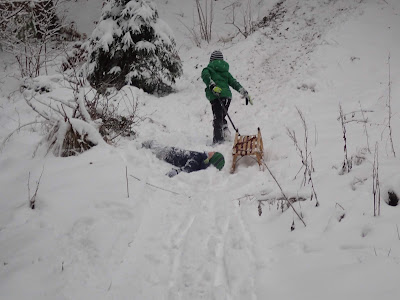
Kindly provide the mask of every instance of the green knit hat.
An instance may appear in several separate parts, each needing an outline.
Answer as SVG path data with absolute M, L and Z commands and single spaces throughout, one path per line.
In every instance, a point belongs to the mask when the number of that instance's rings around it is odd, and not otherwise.
M 215 152 L 213 156 L 210 158 L 205 160 L 206 163 L 210 163 L 214 165 L 218 170 L 220 170 L 224 167 L 225 163 L 225 161 L 224 157 L 221 153 L 217 152 Z

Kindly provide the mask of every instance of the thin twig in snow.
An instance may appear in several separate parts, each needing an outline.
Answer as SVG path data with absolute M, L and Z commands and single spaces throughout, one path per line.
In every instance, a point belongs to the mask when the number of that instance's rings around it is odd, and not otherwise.
M 348 159 L 347 145 L 346 128 L 345 126 L 346 122 L 345 116 L 343 112 L 341 104 L 339 102 L 339 114 L 340 112 L 339 118 L 341 122 L 343 135 L 344 145 L 344 159 L 341 172 L 342 171 L 344 173 L 349 173 L 352 168 L 352 163 L 351 159 Z
M 125 166 L 126 184 L 127 194 L 127 198 L 131 197 L 129 195 L 129 188 L 128 177 L 128 173 L 127 166 Z
M 35 209 L 35 206 L 36 198 L 40 184 L 41 179 L 44 171 L 44 167 L 43 165 L 42 171 L 38 180 L 36 183 L 36 189 L 34 194 L 31 198 L 30 195 L 30 189 L 29 185 L 30 177 L 30 173 L 29 171 L 28 180 L 28 191 L 30 207 L 31 209 Z
M 389 113 L 388 120 L 389 134 L 392 151 L 392 152 L 395 158 L 396 157 L 396 153 L 395 153 L 392 135 L 392 130 L 391 121 L 392 117 L 391 98 L 391 79 L 390 60 L 390 54 L 389 52 L 388 59 L 388 101 L 388 110 L 389 108 L 388 115 Z
M 282 188 L 276 178 L 273 174 L 272 172 L 265 162 L 263 160 L 263 164 L 267 169 L 271 176 L 274 180 L 278 186 L 283 196 L 287 202 L 291 207 L 295 213 L 305 226 L 306 226 L 306 224 L 303 219 L 298 213 L 289 200 L 285 194 Z
M 176 192 L 172 191 L 159 187 L 147 182 L 145 182 L 145 184 L 153 187 L 164 191 L 169 192 L 176 195 L 182 195 Z M 136 177 L 132 175 L 129 175 L 139 181 L 143 181 L 137 177 Z
M 359 101 L 360 108 L 363 119 L 364 120 L 365 120 L 363 127 L 364 127 L 364 132 L 366 136 L 367 145 L 367 149 L 370 154 L 371 152 L 369 144 L 369 137 L 366 125 L 368 119 L 366 118 L 364 114 L 364 110 L 363 110 L 361 105 L 361 101 Z
M 373 182 L 372 180 L 373 185 L 373 189 L 374 207 L 374 216 L 380 215 L 380 192 L 379 171 L 379 162 L 378 143 L 376 143 L 375 148 L 374 158 L 373 167 Z
M 19 131 L 24 127 L 35 124 L 39 124 L 43 122 L 41 122 L 33 121 L 19 126 L 18 128 L 13 131 L 8 135 L 6 137 L 0 145 L 0 151 L 1 151 L 7 142 L 11 137 L 13 134 Z
M 342 205 L 341 205 L 338 203 L 336 203 L 336 206 L 338 206 L 344 210 L 345 210 Z

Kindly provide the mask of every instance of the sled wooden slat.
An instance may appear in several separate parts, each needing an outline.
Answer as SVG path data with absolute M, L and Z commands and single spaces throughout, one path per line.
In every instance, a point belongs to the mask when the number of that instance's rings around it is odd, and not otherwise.
M 264 155 L 264 150 L 262 138 L 260 129 L 259 127 L 257 135 L 240 135 L 237 131 L 236 133 L 232 150 L 233 161 L 232 162 L 231 173 L 235 172 L 237 162 L 241 157 L 248 156 L 255 156 L 258 163 L 260 169 L 264 170 L 262 162 Z

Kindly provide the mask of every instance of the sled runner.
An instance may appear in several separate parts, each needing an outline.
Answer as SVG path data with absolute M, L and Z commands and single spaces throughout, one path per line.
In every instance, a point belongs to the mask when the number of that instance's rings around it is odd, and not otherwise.
M 234 143 L 232 150 L 233 159 L 230 173 L 234 173 L 235 171 L 237 161 L 242 157 L 247 156 L 255 156 L 258 163 L 260 169 L 264 170 L 263 165 L 264 150 L 262 138 L 260 128 L 258 128 L 258 133 L 255 135 L 240 135 L 237 129 L 236 133 Z

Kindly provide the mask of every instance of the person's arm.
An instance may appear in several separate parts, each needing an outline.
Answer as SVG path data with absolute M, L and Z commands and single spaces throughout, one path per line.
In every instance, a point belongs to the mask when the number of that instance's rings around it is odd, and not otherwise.
M 253 102 L 247 91 L 242 86 L 229 72 L 228 79 L 228 84 L 243 96 L 241 97 L 246 99 L 246 106 L 249 102 L 252 106 L 253 104 Z
M 204 68 L 201 74 L 201 77 L 203 81 L 206 85 L 208 87 L 209 87 L 212 80 L 211 77 L 210 70 L 209 72 L 208 68 Z
M 197 160 L 193 159 L 189 159 L 185 165 L 185 166 L 180 169 L 183 171 L 189 173 L 194 171 L 198 171 L 200 168 L 200 164 Z
M 172 177 L 176 176 L 178 174 L 183 170 L 179 169 L 176 169 L 175 168 L 171 169 L 168 173 L 167 171 L 166 175 L 171 178 Z
M 191 154 L 190 159 L 188 159 L 184 167 L 181 168 L 181 170 L 188 173 L 201 170 L 207 168 L 209 164 L 204 164 L 204 162 L 208 157 L 207 153 L 205 152 L 199 152 L 191 151 Z
M 178 169 L 174 168 L 169 171 L 166 175 L 171 178 L 183 171 L 184 172 L 189 173 L 194 171 L 198 171 L 200 168 L 199 169 L 199 164 L 196 160 L 192 159 L 189 159 L 186 164 L 182 168 Z
M 228 74 L 228 84 L 234 89 L 239 92 L 243 88 L 241 84 L 229 73 Z
M 201 76 L 203 81 L 206 85 L 207 87 L 206 89 L 210 90 L 214 95 L 218 97 L 222 90 L 220 87 L 216 86 L 215 82 L 212 80 L 211 75 L 211 74 L 208 68 L 204 68 L 202 72 L 202 76 Z

